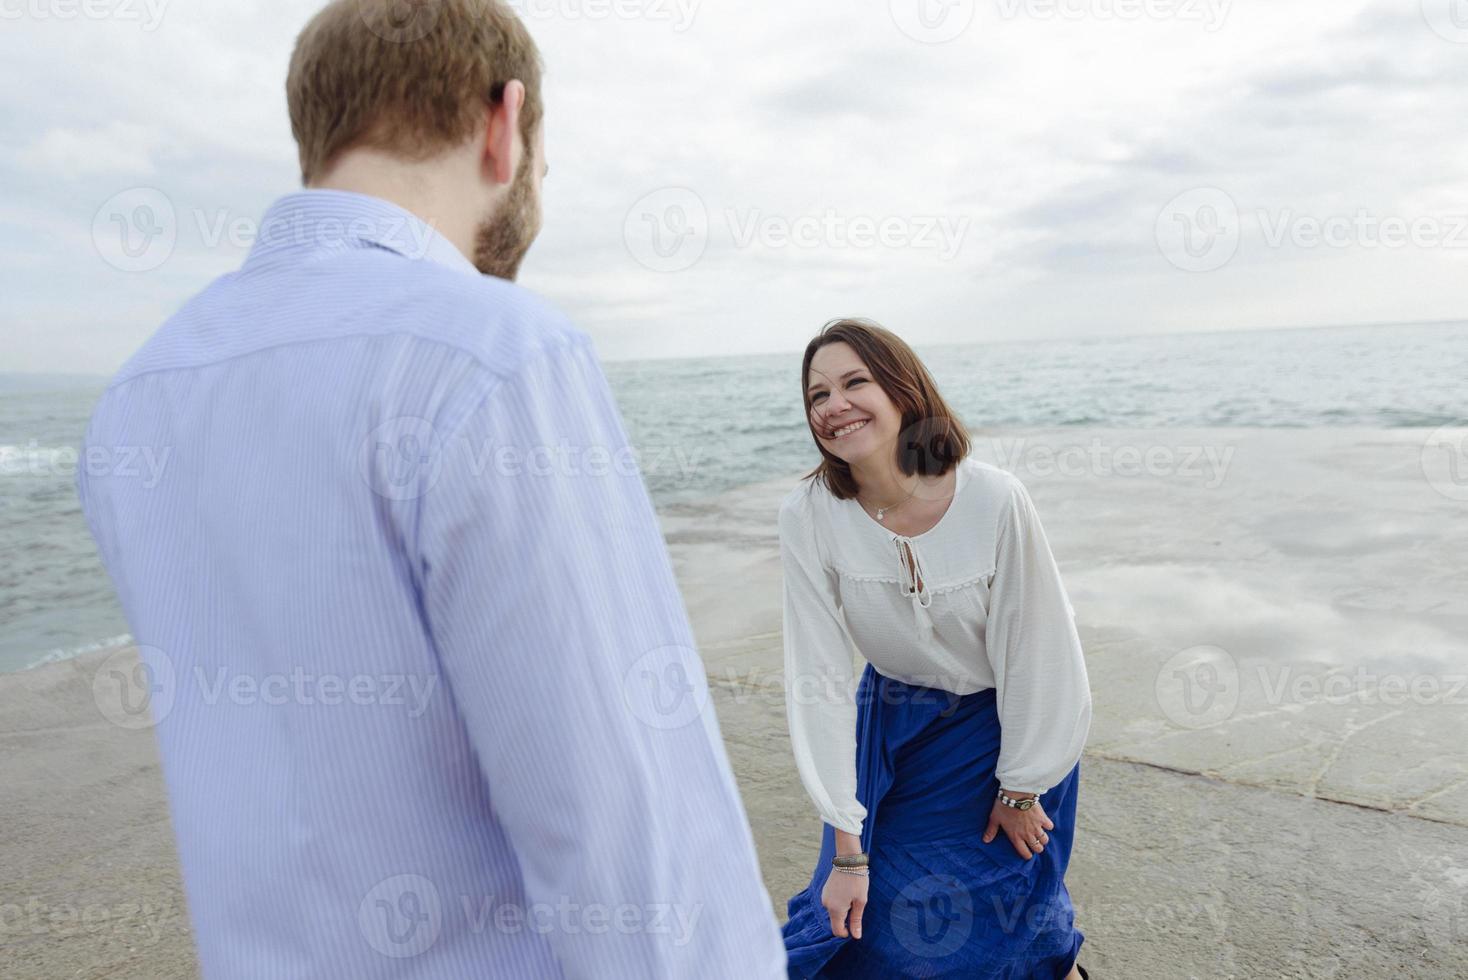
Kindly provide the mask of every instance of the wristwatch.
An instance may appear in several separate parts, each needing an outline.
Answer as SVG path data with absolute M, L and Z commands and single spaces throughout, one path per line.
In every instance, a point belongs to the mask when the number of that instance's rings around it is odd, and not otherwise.
M 1023 799 L 1017 799 L 1009 796 L 1001 789 L 998 794 L 998 802 L 1004 806 L 1022 811 L 1027 811 L 1033 808 L 1039 797 L 1031 797 Z

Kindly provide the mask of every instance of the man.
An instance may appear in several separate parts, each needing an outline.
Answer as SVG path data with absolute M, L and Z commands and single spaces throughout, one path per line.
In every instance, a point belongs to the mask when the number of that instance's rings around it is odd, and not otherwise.
M 784 977 L 784 953 L 657 521 L 590 339 L 536 297 L 510 283 L 539 228 L 543 149 L 539 54 L 521 23 L 497 0 L 337 0 L 315 17 L 299 37 L 286 87 L 305 188 L 272 205 L 244 265 L 195 296 L 128 361 L 105 392 L 88 427 L 87 447 L 155 446 L 168 454 L 161 479 L 145 484 L 122 470 L 77 476 L 85 512 L 140 648 L 202 971 L 207 978 L 314 977 Z

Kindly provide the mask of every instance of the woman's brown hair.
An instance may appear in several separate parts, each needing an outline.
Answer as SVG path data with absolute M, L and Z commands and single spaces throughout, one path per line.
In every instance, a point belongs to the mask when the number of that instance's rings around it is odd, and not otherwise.
M 969 453 L 971 442 L 966 428 L 943 398 L 925 366 L 905 341 L 875 322 L 864 318 L 847 318 L 829 321 L 805 349 L 801 373 L 801 388 L 808 426 L 824 461 L 802 479 L 821 478 L 837 499 L 854 498 L 860 488 L 847 463 L 828 451 L 820 442 L 813 417 L 812 393 L 808 390 L 810 369 L 814 354 L 823 347 L 841 341 L 851 346 L 901 413 L 902 422 L 894 461 L 904 475 L 943 476 Z

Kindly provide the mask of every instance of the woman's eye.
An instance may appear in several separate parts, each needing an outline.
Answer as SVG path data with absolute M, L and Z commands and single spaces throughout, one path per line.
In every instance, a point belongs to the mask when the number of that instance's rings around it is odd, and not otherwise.
M 861 383 L 865 383 L 866 379 L 857 378 L 847 383 L 847 388 Z M 819 392 L 812 396 L 812 402 L 813 404 L 819 399 L 824 396 L 825 392 Z

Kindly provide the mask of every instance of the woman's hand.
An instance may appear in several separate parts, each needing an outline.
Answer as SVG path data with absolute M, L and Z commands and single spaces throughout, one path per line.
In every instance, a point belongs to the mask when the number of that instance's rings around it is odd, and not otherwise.
M 832 867 L 821 895 L 822 904 L 830 917 L 833 936 L 841 938 L 851 938 L 860 939 L 862 915 L 868 899 L 868 877 L 839 871 Z M 858 836 L 833 828 L 836 854 L 841 857 L 862 854 L 862 844 Z
M 1043 808 L 1037 799 L 1034 807 L 1024 811 L 1005 806 L 996 800 L 990 816 L 988 826 L 982 838 L 985 845 L 995 839 L 998 830 L 1002 828 L 1019 855 L 1027 861 L 1034 855 L 1042 853 L 1049 840 L 1046 831 L 1054 829 L 1054 824 L 1045 814 Z
M 867 903 L 869 878 L 865 875 L 859 875 L 843 872 L 832 868 L 822 892 L 821 901 L 830 918 L 833 936 L 848 939 L 848 912 L 849 916 L 849 938 L 861 939 L 862 914 Z

